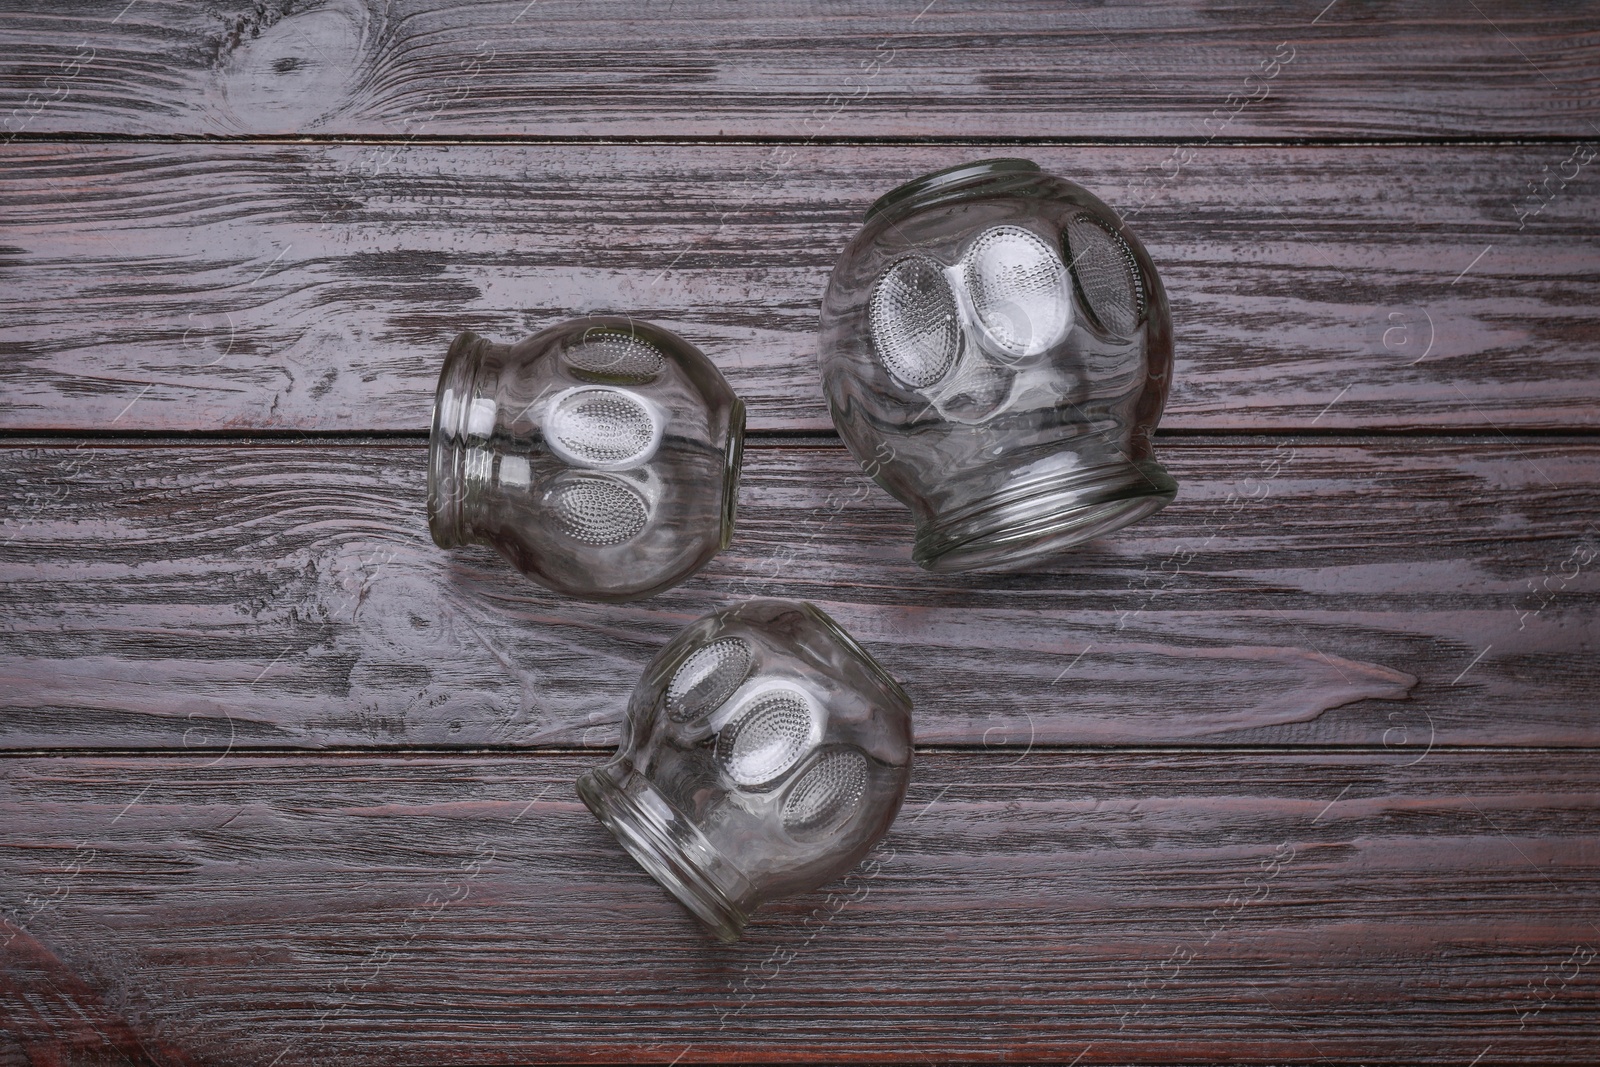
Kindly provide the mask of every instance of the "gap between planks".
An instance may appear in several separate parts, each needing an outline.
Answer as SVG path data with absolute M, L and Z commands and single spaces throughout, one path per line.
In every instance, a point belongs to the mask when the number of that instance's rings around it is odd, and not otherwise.
M 428 430 L 377 430 L 197 429 L 193 430 L 9 429 L 0 428 L 0 449 L 59 448 L 85 445 L 108 448 L 290 445 L 302 448 L 324 445 L 424 447 L 429 442 Z M 1463 428 L 1444 431 L 1429 427 L 1352 429 L 1347 428 L 1264 430 L 1233 428 L 1159 430 L 1155 435 L 1156 445 L 1169 444 L 1175 447 L 1237 447 L 1241 449 L 1301 441 L 1327 448 L 1358 448 L 1389 440 L 1406 440 L 1422 445 L 1465 446 L 1494 442 L 1585 445 L 1600 438 L 1600 426 L 1564 428 L 1522 428 L 1508 433 L 1494 428 Z M 804 428 L 767 428 L 745 432 L 745 447 L 794 448 L 844 448 L 838 433 Z
M 1371 147 L 1502 147 L 1575 145 L 1593 142 L 1594 137 L 1563 134 L 1504 136 L 1487 135 L 1423 136 L 1402 138 L 1302 137 L 1109 136 L 1090 138 L 1039 136 L 879 135 L 806 137 L 741 135 L 672 135 L 596 136 L 516 134 L 396 135 L 374 134 L 304 134 L 226 135 L 132 134 L 64 131 L 55 133 L 14 133 L 2 144 L 197 145 L 228 145 L 435 146 L 472 145 L 548 147 L 558 146 L 875 147 L 1152 147 L 1211 146 L 1228 148 Z
M 240 748 L 219 753 L 214 749 L 171 747 L 130 748 L 120 747 L 7 748 L 0 744 L 0 760 L 75 759 L 183 759 L 215 764 L 224 759 L 281 759 L 285 758 L 374 759 L 405 757 L 445 760 L 466 757 L 505 758 L 592 758 L 618 747 L 614 745 L 478 745 L 458 747 L 434 744 L 376 745 L 345 745 L 325 748 L 285 746 Z M 1377 755 L 1401 753 L 1398 747 L 1368 742 L 1294 744 L 1228 743 L 1068 743 L 1062 742 L 994 743 L 980 742 L 915 744 L 912 751 L 919 755 L 989 755 L 1010 760 L 1018 753 L 1151 756 L 1204 754 L 1309 756 L 1328 755 Z M 1428 751 L 1464 755 L 1528 755 L 1542 753 L 1569 755 L 1600 753 L 1600 744 L 1496 744 L 1435 742 Z

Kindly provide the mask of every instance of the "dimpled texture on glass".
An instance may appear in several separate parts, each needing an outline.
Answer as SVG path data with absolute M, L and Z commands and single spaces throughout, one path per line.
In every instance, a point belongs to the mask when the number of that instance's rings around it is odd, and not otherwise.
M 806 834 L 827 830 L 849 818 L 863 797 L 868 779 L 867 762 L 860 753 L 852 750 L 839 750 L 824 754 L 800 776 L 785 800 L 782 816 L 785 826 L 790 832 Z
M 653 381 L 662 371 L 666 359 L 658 349 L 633 337 L 619 334 L 605 334 L 579 341 L 567 347 L 563 355 L 576 378 L 604 383 L 639 385 Z
M 732 536 L 744 426 L 744 406 L 708 358 L 677 335 L 639 320 L 595 316 L 562 323 L 514 345 L 496 344 L 464 332 L 446 355 L 435 400 L 428 469 L 429 527 L 435 542 L 445 548 L 472 543 L 494 547 L 525 575 L 554 591 L 591 600 L 625 601 L 653 595 L 686 579 L 726 546 Z
M 912 558 L 932 571 L 1032 568 L 1085 541 L 1109 534 L 1163 507 L 1176 494 L 1177 484 L 1155 458 L 1152 437 L 1171 384 L 1172 332 L 1165 294 L 1149 256 L 1111 208 L 1077 184 L 1044 173 L 1030 161 L 1010 159 L 967 164 L 925 176 L 890 192 L 868 210 L 863 228 L 839 257 L 823 299 L 819 348 L 824 393 L 840 436 L 865 471 L 913 512 L 917 528 Z
M 639 494 L 618 481 L 594 476 L 559 477 L 547 497 L 559 531 L 585 544 L 598 546 L 617 545 L 632 539 L 643 530 L 648 520 L 647 506 Z
M 964 424 L 981 423 L 1009 401 L 1017 375 L 1002 365 L 993 363 L 973 348 L 956 372 L 940 390 L 926 394 L 929 406 L 943 418 L 953 423 Z
M 1068 263 L 1083 299 L 1099 323 L 1113 334 L 1125 336 L 1133 332 L 1144 313 L 1144 299 L 1136 258 L 1121 236 L 1107 229 L 1103 223 L 1088 215 L 1079 215 L 1069 222 L 1065 232 Z
M 716 749 L 717 757 L 730 777 L 740 785 L 759 786 L 768 784 L 795 765 L 805 753 L 812 737 L 813 720 L 808 701 L 791 690 L 780 689 L 762 694 L 751 702 L 719 732 Z
M 674 672 L 666 693 L 668 713 L 675 722 L 687 722 L 721 707 L 746 678 L 752 664 L 752 654 L 748 644 L 737 638 L 727 638 L 700 647 Z
M 909 257 L 892 266 L 876 284 L 871 300 L 870 321 L 876 352 L 888 371 L 900 381 L 914 387 L 933 385 L 947 375 L 960 351 L 961 342 L 955 297 L 938 265 L 919 257 Z
M 765 901 L 815 888 L 850 869 L 888 829 L 904 797 L 911 761 L 911 707 L 903 691 L 852 638 L 812 604 L 762 599 L 714 613 L 691 624 L 650 662 L 630 701 L 623 742 L 612 761 L 580 777 L 578 794 L 642 866 L 721 938 L 736 939 L 754 909 Z
M 553 399 L 545 421 L 545 435 L 550 448 L 570 464 L 601 469 L 627 469 L 641 465 L 653 455 L 660 431 L 650 409 L 640 397 L 623 388 L 595 386 L 570 391 Z
M 1033 232 L 1014 226 L 998 226 L 980 232 L 964 259 L 963 273 L 973 308 L 990 341 L 1009 356 L 1024 356 L 1043 351 L 1058 341 L 1070 320 L 1071 306 L 1066 286 L 1067 272 L 1054 250 Z

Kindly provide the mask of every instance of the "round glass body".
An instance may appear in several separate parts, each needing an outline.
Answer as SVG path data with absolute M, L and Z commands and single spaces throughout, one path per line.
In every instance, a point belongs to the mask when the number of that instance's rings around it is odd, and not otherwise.
M 446 356 L 435 400 L 430 446 L 428 503 L 430 532 L 440 548 L 476 542 L 494 547 L 527 576 L 560 593 L 591 600 L 624 601 L 653 595 L 686 579 L 727 545 L 732 536 L 744 429 L 744 406 L 707 356 L 668 330 L 626 318 L 588 317 L 560 324 L 513 345 L 493 344 L 467 331 L 457 338 Z
M 581 799 L 643 867 L 723 940 L 737 940 L 752 910 L 765 901 L 815 888 L 853 868 L 890 826 L 903 799 L 910 771 L 912 734 L 909 700 L 898 684 L 826 614 L 808 603 L 759 599 L 703 617 L 684 630 L 651 661 L 631 698 L 622 744 L 612 761 L 581 776 L 576 785 Z
M 1170 317 L 1164 291 L 1146 252 L 1109 207 L 1080 186 L 1046 174 L 1027 160 L 1003 159 L 970 164 L 922 177 L 879 199 L 833 270 L 822 306 L 820 352 L 823 385 L 837 430 L 865 472 L 913 511 L 918 526 L 913 558 L 928 570 L 1017 569 L 1149 515 L 1174 498 L 1177 483 L 1154 458 L 1151 437 L 1169 391 L 1172 355 Z

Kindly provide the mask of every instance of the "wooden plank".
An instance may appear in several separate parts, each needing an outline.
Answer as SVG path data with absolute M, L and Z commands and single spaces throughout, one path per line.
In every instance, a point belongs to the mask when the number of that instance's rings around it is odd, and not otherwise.
M 45 447 L 5 453 L 9 540 L 0 550 L 5 629 L 0 645 L 0 737 L 7 746 L 186 746 L 208 750 L 287 745 L 610 745 L 630 689 L 651 654 L 692 617 L 748 596 L 795 596 L 820 603 L 872 649 L 913 695 L 919 740 L 1021 751 L 1037 743 L 1367 743 L 1422 753 L 1435 743 L 1596 744 L 1600 544 L 1600 443 L 1483 441 L 1163 443 L 1163 458 L 1182 485 L 1177 502 L 1155 517 L 1032 575 L 932 576 L 910 564 L 910 515 L 858 473 L 838 445 L 748 448 L 738 531 L 732 546 L 689 583 L 653 600 L 625 606 L 586 605 L 543 592 L 486 549 L 443 553 L 430 543 L 424 524 L 424 449 L 413 443 L 366 446 Z
M 1372 9 L 1356 4 L 1213 5 L 1194 0 L 1152 7 L 1122 0 L 1078 10 L 1039 0 L 991 9 L 963 5 L 886 2 L 820 8 L 806 3 L 580 4 L 515 0 L 461 6 L 444 0 L 341 0 L 304 6 L 226 0 L 201 6 L 88 0 L 7 12 L 0 26 L 7 53 L 0 69 L 0 130 L 29 133 L 650 136 L 710 136 L 1247 137 L 1525 135 L 1591 136 L 1600 108 L 1593 95 L 1600 25 L 1591 4 L 1570 0 L 1471 9 L 1438 0 L 1413 0 Z
M 424 430 L 442 352 L 461 327 L 510 341 L 578 312 L 627 311 L 674 326 L 714 357 L 749 403 L 752 428 L 829 429 L 816 371 L 817 309 L 828 272 L 872 198 L 899 181 L 993 147 L 419 146 L 14 146 L 1 152 L 0 195 L 11 206 L 0 271 L 11 283 L 0 291 L 0 426 L 13 429 Z M 1075 177 L 1130 214 L 1162 269 L 1174 310 L 1178 353 L 1166 429 L 1576 428 L 1600 426 L 1596 242 L 1600 234 L 1600 188 L 1581 146 L 1526 145 L 1494 147 L 1205 147 L 1184 165 L 1166 147 L 1028 148 L 1045 167 Z M 1542 170 L 1578 175 L 1537 202 L 1519 198 Z M 779 150 L 793 154 L 780 175 L 762 175 Z
M 0 937 L 0 1008 L 8 1032 L 45 1044 L 57 1029 L 130 1033 L 156 1062 L 170 1053 L 198 1062 L 307 1063 L 828 1060 L 1085 1062 L 1395 1062 L 1448 1064 L 1569 1062 L 1600 1027 L 1594 902 L 1600 887 L 1600 758 L 1592 751 L 1435 751 L 1418 764 L 1385 752 L 1134 753 L 1034 751 L 1018 761 L 998 754 L 919 753 L 907 807 L 879 850 L 842 882 L 762 910 L 739 945 L 717 945 L 611 841 L 573 795 L 572 780 L 594 757 L 41 758 L 0 763 Z

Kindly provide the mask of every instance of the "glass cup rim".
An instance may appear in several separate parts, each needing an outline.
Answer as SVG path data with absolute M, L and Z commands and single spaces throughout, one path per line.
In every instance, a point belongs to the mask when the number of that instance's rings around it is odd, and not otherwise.
M 899 186 L 878 198 L 865 212 L 864 221 L 868 223 L 893 210 L 922 199 L 933 193 L 946 191 L 996 177 L 1008 175 L 1035 175 L 1043 173 L 1042 168 L 1032 160 L 1016 157 L 998 157 L 959 164 L 923 175 Z

